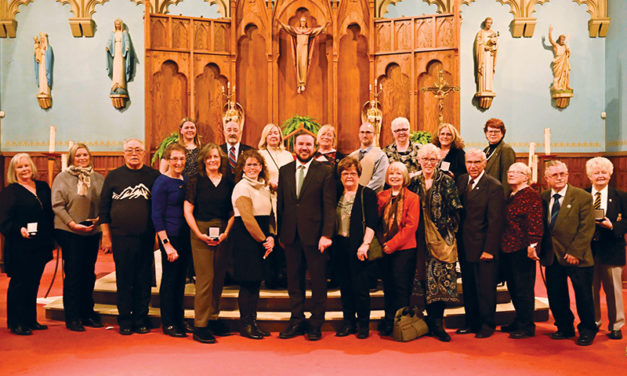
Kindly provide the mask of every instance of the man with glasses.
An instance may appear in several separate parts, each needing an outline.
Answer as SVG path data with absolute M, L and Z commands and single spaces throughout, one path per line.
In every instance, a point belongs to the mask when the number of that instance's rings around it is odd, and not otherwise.
M 591 195 L 583 190 L 568 184 L 568 168 L 563 162 L 555 160 L 545 163 L 545 178 L 550 189 L 541 194 L 546 215 L 545 229 L 540 258 L 542 265 L 546 266 L 546 282 L 549 304 L 558 330 L 549 337 L 556 340 L 567 339 L 575 336 L 574 323 L 574 316 L 570 309 L 569 289 L 567 282 L 570 278 L 575 294 L 577 311 L 580 321 L 578 328 L 580 336 L 576 341 L 577 345 L 584 346 L 591 345 L 598 330 L 595 320 L 592 288 L 594 260 L 591 245 L 595 230 L 595 225 L 592 213 L 593 203 Z
M 418 154 L 419 145 L 410 141 L 410 125 L 409 120 L 403 117 L 396 117 L 391 123 L 391 128 L 394 142 L 384 148 L 383 150 L 387 156 L 390 164 L 391 162 L 398 161 L 402 163 L 407 167 L 410 177 L 414 177 L 420 169 Z
M 505 197 L 509 197 L 511 190 L 507 181 L 507 172 L 509 168 L 515 161 L 516 155 L 512 147 L 503 141 L 506 131 L 503 121 L 499 119 L 493 118 L 487 121 L 484 127 L 485 136 L 490 144 L 484 149 L 487 159 L 485 170 L 488 174 L 500 181 L 503 186 Z
M 251 146 L 241 143 L 242 131 L 240 124 L 234 121 L 230 121 L 225 124 L 223 128 L 225 143 L 219 146 L 227 157 L 227 172 L 228 176 L 231 180 L 235 180 L 235 176 L 234 176 L 237 163 L 239 156 L 245 151 L 253 149 Z
M 150 332 L 150 322 L 148 316 L 148 308 L 151 292 L 152 270 L 155 233 L 151 219 L 151 189 L 160 172 L 144 164 L 144 144 L 136 138 L 131 138 L 124 142 L 124 165 L 109 172 L 104 181 L 101 196 L 99 216 L 102 230 L 102 248 L 107 253 L 112 251 L 116 268 L 117 302 L 119 314 L 118 319 L 120 335 L 129 335 L 134 332 L 142 334 Z
M 469 149 L 465 155 L 465 163 L 468 173 L 458 177 L 457 182 L 458 193 L 463 205 L 458 245 L 459 259 L 461 265 L 466 326 L 457 330 L 457 334 L 466 334 L 475 333 L 476 338 L 486 338 L 491 336 L 495 329 L 496 295 L 497 275 L 498 271 L 497 264 L 503 227 L 504 200 L 503 187 L 499 181 L 486 173 L 485 169 L 487 161 L 484 152 L 478 149 Z
M 360 148 L 349 155 L 359 160 L 362 169 L 362 173 L 359 180 L 359 184 L 367 187 L 378 193 L 383 190 L 385 182 L 385 175 L 389 162 L 385 153 L 378 147 L 374 146 L 374 141 L 375 133 L 373 125 L 364 122 L 359 129 Z

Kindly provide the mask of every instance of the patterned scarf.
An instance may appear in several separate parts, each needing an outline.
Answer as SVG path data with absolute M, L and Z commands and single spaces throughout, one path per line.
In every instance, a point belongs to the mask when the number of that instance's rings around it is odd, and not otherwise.
M 90 187 L 91 181 L 90 176 L 93 172 L 93 167 L 90 166 L 85 168 L 72 165 L 74 166 L 69 167 L 67 171 L 72 175 L 78 177 L 77 188 L 77 194 L 80 196 L 86 196 L 88 191 Z
M 383 216 L 384 230 L 384 238 L 386 242 L 396 235 L 401 227 L 401 223 L 403 216 L 403 210 L 404 194 L 405 188 L 402 188 L 400 192 L 395 196 L 391 196 L 390 200 L 386 204 L 384 210 Z

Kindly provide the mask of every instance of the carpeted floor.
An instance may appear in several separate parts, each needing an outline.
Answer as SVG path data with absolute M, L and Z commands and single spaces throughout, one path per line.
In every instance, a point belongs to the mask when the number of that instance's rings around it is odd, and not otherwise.
M 44 320 L 43 309 L 39 313 L 40 322 L 48 324 L 50 328 L 27 337 L 11 335 L 6 327 L 6 291 L 8 280 L 5 274 L 0 274 L 0 375 L 236 375 L 449 375 L 622 375 L 627 373 L 627 341 L 608 340 L 604 326 L 592 346 L 583 348 L 575 345 L 574 340 L 554 341 L 545 335 L 554 331 L 552 321 L 538 324 L 536 337 L 522 340 L 510 340 L 506 334 L 497 332 L 491 338 L 479 340 L 470 335 L 464 336 L 456 335 L 451 331 L 452 341 L 446 344 L 427 337 L 408 343 L 400 343 L 384 339 L 374 332 L 367 340 L 359 340 L 354 337 L 338 338 L 331 332 L 324 332 L 320 342 L 308 342 L 303 337 L 281 341 L 274 332 L 271 338 L 259 341 L 245 339 L 237 335 L 219 338 L 216 345 L 204 345 L 193 341 L 191 337 L 180 339 L 168 337 L 157 330 L 145 335 L 119 336 L 116 326 L 110 330 L 89 328 L 83 333 L 70 332 L 65 328 L 64 323 Z M 100 255 L 97 270 L 98 274 L 113 271 L 111 255 Z M 44 294 L 51 280 L 54 262 L 47 265 L 39 296 Z M 61 296 L 62 284 L 57 276 L 50 295 Z M 538 281 L 536 288 L 539 296 L 546 296 L 542 282 Z

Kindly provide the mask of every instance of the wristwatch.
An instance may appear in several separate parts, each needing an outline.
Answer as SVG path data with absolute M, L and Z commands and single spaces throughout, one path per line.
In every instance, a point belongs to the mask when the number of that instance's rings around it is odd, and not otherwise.
M 162 242 L 164 245 L 169 243 L 169 239 L 167 238 L 163 239 L 162 238 Z

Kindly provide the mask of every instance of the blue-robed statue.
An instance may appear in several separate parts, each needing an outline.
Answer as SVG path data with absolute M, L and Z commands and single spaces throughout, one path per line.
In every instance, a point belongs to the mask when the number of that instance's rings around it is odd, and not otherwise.
M 112 85 L 110 94 L 117 97 L 128 96 L 126 83 L 131 79 L 134 67 L 133 56 L 133 51 L 129 35 L 121 19 L 114 20 L 114 29 L 111 34 L 106 47 L 107 55 L 107 67 L 108 75 L 112 80 Z
M 51 105 L 52 70 L 52 68 L 54 59 L 52 49 L 48 42 L 48 37 L 46 33 L 41 32 L 38 37 L 34 36 L 34 66 L 36 82 L 38 86 L 38 93 L 37 97 L 41 107 L 44 108 L 49 108 Z

